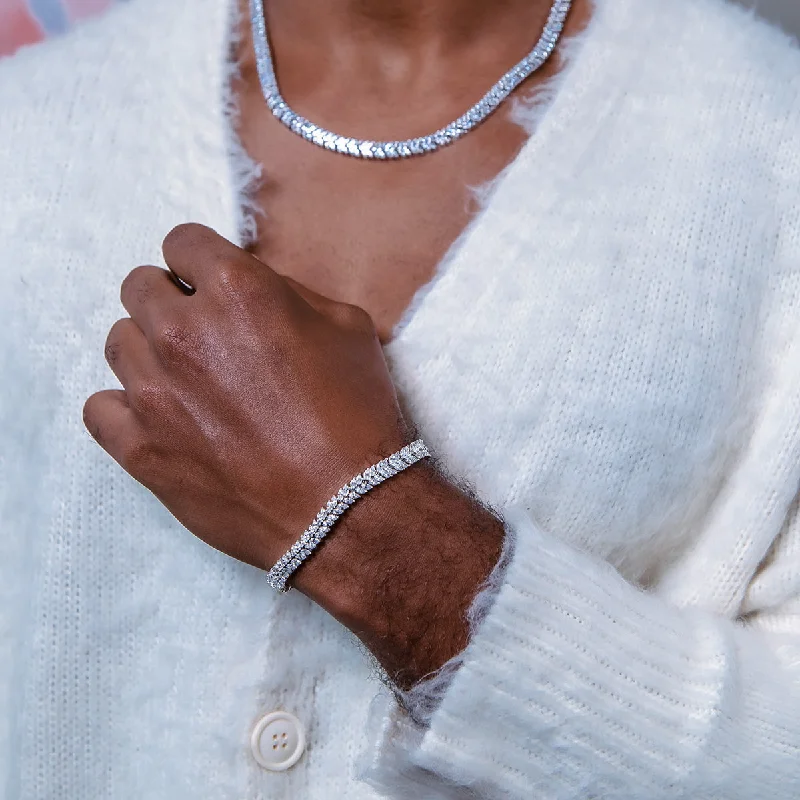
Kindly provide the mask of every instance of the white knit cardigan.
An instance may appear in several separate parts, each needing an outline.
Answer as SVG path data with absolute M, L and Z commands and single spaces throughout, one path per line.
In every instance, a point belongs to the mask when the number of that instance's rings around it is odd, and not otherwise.
M 273 594 L 261 572 L 225 557 L 185 532 L 149 493 L 125 475 L 84 433 L 79 410 L 86 395 L 113 382 L 101 355 L 107 329 L 119 317 L 119 281 L 135 264 L 158 262 L 161 237 L 178 221 L 201 220 L 233 239 L 242 234 L 244 159 L 235 150 L 225 98 L 229 9 L 222 0 L 136 0 L 70 36 L 23 52 L 0 66 L 0 521 L 0 795 L 7 800 L 221 800 L 497 797 L 545 800 L 797 800 L 800 784 L 800 54 L 782 34 L 719 0 L 601 0 L 529 141 L 409 312 L 387 352 L 402 400 L 436 454 L 504 514 L 515 548 L 494 603 L 475 632 L 429 725 L 414 722 L 398 707 L 349 633 L 299 593 Z M 308 749 L 284 774 L 263 771 L 249 753 L 250 728 L 273 708 L 291 710 L 307 728 Z

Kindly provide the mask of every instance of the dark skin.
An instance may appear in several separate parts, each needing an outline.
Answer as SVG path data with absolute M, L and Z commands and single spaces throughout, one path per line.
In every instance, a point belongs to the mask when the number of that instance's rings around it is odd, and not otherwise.
M 249 41 L 243 42 L 245 65 L 240 86 L 243 144 L 270 176 L 257 196 L 267 214 L 251 254 L 200 225 L 181 225 L 168 234 L 162 249 L 169 270 L 138 266 L 124 281 L 120 297 L 130 317 L 117 322 L 109 333 L 105 356 L 124 388 L 97 393 L 87 400 L 83 413 L 88 430 L 119 464 L 154 493 L 193 534 L 233 557 L 266 570 L 291 546 L 327 499 L 353 476 L 414 438 L 413 423 L 402 415 L 381 348 L 415 291 L 429 279 L 439 258 L 468 221 L 466 186 L 490 179 L 514 157 L 524 137 L 502 112 L 459 142 L 432 155 L 391 164 L 362 162 L 316 148 L 283 129 L 267 112 L 247 59 Z M 498 76 L 531 47 L 531 30 L 540 30 L 550 4 L 531 0 L 493 5 L 465 0 L 425 2 L 274 0 L 267 6 L 283 94 L 301 111 L 334 130 L 370 138 L 400 138 L 426 132 L 459 115 Z M 424 460 L 360 499 L 294 576 L 291 583 L 353 631 L 373 653 L 399 687 L 407 688 L 465 648 L 469 632 L 464 613 L 500 555 L 504 532 L 498 518 L 428 462 Z M 308 67 L 311 50 L 328 66 L 325 80 Z M 569 24 L 573 30 L 586 20 L 580 4 Z M 189 295 L 178 286 L 176 276 L 195 290 Z M 337 103 L 345 93 L 359 102 Z M 305 37 L 290 35 L 300 25 Z
M 253 254 L 279 272 L 332 299 L 358 305 L 368 311 L 385 343 L 417 290 L 429 281 L 444 254 L 476 210 L 470 189 L 492 179 L 516 157 L 527 136 L 520 126 L 510 121 L 511 101 L 504 104 L 478 128 L 453 145 L 424 157 L 377 163 L 340 156 L 309 144 L 274 119 L 264 101 L 256 74 L 249 24 L 245 21 L 239 53 L 242 80 L 236 85 L 240 108 L 240 138 L 246 150 L 264 169 L 265 178 L 256 198 L 263 211 Z M 529 52 L 548 15 L 551 0 L 329 0 L 265 0 L 265 9 L 281 92 L 298 112 L 338 133 L 372 139 L 400 139 L 432 132 L 462 114 L 510 67 Z M 524 95 L 558 71 L 558 60 L 555 55 L 517 91 Z M 572 35 L 587 22 L 588 0 L 575 0 L 564 35 Z

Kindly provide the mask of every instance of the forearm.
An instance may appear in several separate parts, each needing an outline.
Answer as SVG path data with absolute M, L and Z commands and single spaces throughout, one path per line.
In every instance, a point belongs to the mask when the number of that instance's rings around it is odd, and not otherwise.
M 376 488 L 354 505 L 296 574 L 293 584 L 356 634 L 371 651 L 398 687 L 404 689 L 438 668 L 465 647 L 469 634 L 466 611 L 500 556 L 504 534 L 502 523 L 487 509 L 447 479 L 429 462 L 418 464 Z

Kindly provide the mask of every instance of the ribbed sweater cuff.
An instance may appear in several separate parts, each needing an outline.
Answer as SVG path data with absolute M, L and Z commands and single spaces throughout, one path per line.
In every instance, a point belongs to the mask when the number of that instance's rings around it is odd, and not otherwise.
M 704 776 L 693 774 L 712 734 L 725 724 L 719 712 L 720 699 L 730 690 L 731 656 L 736 647 L 718 618 L 705 612 L 681 610 L 629 584 L 610 564 L 581 552 L 542 531 L 519 510 L 505 516 L 516 537 L 515 553 L 493 607 L 465 650 L 463 662 L 427 729 L 411 721 L 388 697 L 375 698 L 369 734 L 375 746 L 361 776 L 388 797 L 464 798 L 464 787 L 471 786 L 479 797 L 535 797 L 545 800 L 682 796 L 680 790 L 696 785 L 707 788 L 715 784 L 715 769 L 723 785 L 723 763 L 703 763 Z M 763 652 L 763 642 L 752 647 Z M 460 785 L 460 794 L 448 786 Z

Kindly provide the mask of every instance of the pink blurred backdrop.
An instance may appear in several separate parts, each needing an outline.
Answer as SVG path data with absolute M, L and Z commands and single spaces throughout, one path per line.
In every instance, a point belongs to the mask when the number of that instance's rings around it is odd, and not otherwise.
M 10 54 L 23 45 L 37 42 L 49 35 L 55 35 L 62 32 L 75 22 L 85 17 L 102 12 L 110 5 L 113 0 L 0 0 L 0 56 Z

